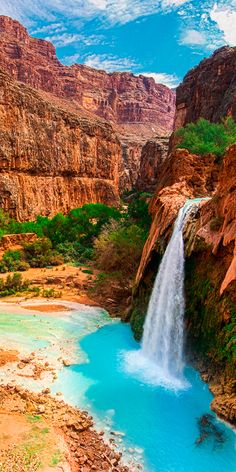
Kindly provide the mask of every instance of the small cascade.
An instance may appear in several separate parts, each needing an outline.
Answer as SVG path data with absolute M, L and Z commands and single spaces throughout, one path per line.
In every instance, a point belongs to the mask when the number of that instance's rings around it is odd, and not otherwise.
M 178 388 L 184 386 L 183 370 L 184 366 L 183 357 L 184 331 L 184 316 L 185 308 L 184 285 L 184 250 L 183 231 L 187 216 L 191 211 L 194 205 L 197 209 L 197 204 L 201 199 L 189 200 L 180 210 L 175 223 L 172 235 L 161 262 L 156 278 L 149 304 L 145 323 L 141 349 L 137 354 L 131 353 L 126 358 L 126 362 L 128 371 L 140 371 L 146 379 L 152 382 L 169 387 Z

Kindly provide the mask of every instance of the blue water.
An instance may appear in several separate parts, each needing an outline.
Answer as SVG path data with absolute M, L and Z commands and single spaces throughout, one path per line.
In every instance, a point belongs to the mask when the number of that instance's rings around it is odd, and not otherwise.
M 212 438 L 200 446 L 196 446 L 195 442 L 199 435 L 197 419 L 204 414 L 211 413 L 210 404 L 212 397 L 206 384 L 202 382 L 197 372 L 191 368 L 186 369 L 185 374 L 190 388 L 177 393 L 157 386 L 148 384 L 128 372 L 125 361 L 128 353 L 139 350 L 139 344 L 134 341 L 130 327 L 121 323 L 117 320 L 111 320 L 107 314 L 101 310 L 77 305 L 75 311 L 59 316 L 49 314 L 20 314 L 0 313 L 0 345 L 4 340 L 10 348 L 21 346 L 25 352 L 36 351 L 56 360 L 61 354 L 61 348 L 65 349 L 68 344 L 68 358 L 72 351 L 77 363 L 70 367 L 65 367 L 59 372 L 57 381 L 49 385 L 53 392 L 61 391 L 66 401 L 88 410 L 96 418 L 98 426 L 106 430 L 108 436 L 114 438 L 121 450 L 126 452 L 131 448 L 131 457 L 144 464 L 144 471 L 151 472 L 236 472 L 236 436 L 231 429 L 215 419 L 216 423 L 225 434 L 225 442 L 219 447 Z M 17 382 L 32 388 L 41 389 L 42 385 L 31 379 L 20 377 Z M 119 431 L 126 433 L 124 437 L 110 436 L 111 431 Z M 7 369 L 5 373 L 2 377 L 10 375 Z
M 144 449 L 145 464 L 145 470 L 164 472 L 236 472 L 235 433 L 219 421 L 218 426 L 224 431 L 226 440 L 223 445 L 217 447 L 215 442 L 211 440 L 200 446 L 195 446 L 195 441 L 199 435 L 197 423 L 197 417 L 210 412 L 210 404 L 212 396 L 208 389 L 206 384 L 202 382 L 197 372 L 191 368 L 187 368 L 185 374 L 192 387 L 178 394 L 158 387 L 148 386 L 125 372 L 122 351 L 138 349 L 139 345 L 134 341 L 129 326 L 120 324 L 106 326 L 92 334 L 87 336 L 79 344 L 87 354 L 89 362 L 85 364 L 71 367 L 67 387 L 70 391 L 70 396 L 77 396 L 81 383 L 81 379 L 89 381 L 83 393 L 93 413 L 100 418 L 104 418 L 111 412 L 113 429 L 122 431 L 126 433 L 125 443 Z

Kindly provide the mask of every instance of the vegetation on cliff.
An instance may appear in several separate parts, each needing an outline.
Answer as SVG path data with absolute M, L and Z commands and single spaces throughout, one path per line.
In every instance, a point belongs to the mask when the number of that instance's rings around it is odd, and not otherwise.
M 195 123 L 190 123 L 176 131 L 176 137 L 181 139 L 177 147 L 182 148 L 189 150 L 192 154 L 205 154 L 212 153 L 219 157 L 223 155 L 228 146 L 236 142 L 236 124 L 232 118 L 228 117 L 220 123 L 212 123 L 202 117 Z
M 215 369 L 216 373 L 221 372 L 223 369 L 229 376 L 232 375 L 235 369 L 236 357 L 236 310 L 230 293 L 220 298 L 221 268 L 221 264 L 217 257 L 210 253 L 203 252 L 199 254 L 193 254 L 186 262 L 186 278 L 185 283 L 187 304 L 186 308 L 187 338 L 188 350 L 197 354 L 198 358 L 202 359 L 211 366 L 211 370 Z

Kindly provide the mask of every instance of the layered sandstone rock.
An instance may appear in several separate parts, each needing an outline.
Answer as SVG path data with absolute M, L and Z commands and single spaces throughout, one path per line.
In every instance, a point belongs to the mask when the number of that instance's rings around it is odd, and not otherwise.
M 4 16 L 0 16 L 0 67 L 17 80 L 37 89 L 44 98 L 57 106 L 62 106 L 72 113 L 87 115 L 88 121 L 96 116 L 111 122 L 122 144 L 122 152 L 123 160 L 119 163 L 120 190 L 129 189 L 135 186 L 139 172 L 142 147 L 147 140 L 158 134 L 167 136 L 172 132 L 175 109 L 175 93 L 165 86 L 155 83 L 154 79 L 141 76 L 135 76 L 130 73 L 115 73 L 109 74 L 101 70 L 96 70 L 79 64 L 75 64 L 69 67 L 62 64 L 57 58 L 54 46 L 48 41 L 30 37 L 26 29 L 18 22 Z
M 130 312 L 132 326 L 137 338 L 141 337 L 148 302 L 160 261 L 169 240 L 178 211 L 188 198 L 199 197 L 211 197 L 210 200 L 202 202 L 197 213 L 193 214 L 187 223 L 184 234 L 186 258 L 186 276 L 185 280 L 186 306 L 185 322 L 186 326 L 186 343 L 185 350 L 191 361 L 202 373 L 204 380 L 208 381 L 215 398 L 212 404 L 213 410 L 221 417 L 235 424 L 236 420 L 236 390 L 235 369 L 236 365 L 235 346 L 236 280 L 236 160 L 236 144 L 227 149 L 225 155 L 219 163 L 212 155 L 198 156 L 191 155 L 187 150 L 177 149 L 168 156 L 162 165 L 155 196 L 151 203 L 150 210 L 153 220 L 149 236 L 145 246 L 137 275 L 132 306 Z M 175 127 L 178 128 L 201 117 L 216 122 L 225 116 L 232 115 L 236 120 L 236 48 L 225 47 L 215 52 L 212 57 L 201 62 L 199 66 L 188 73 L 183 82 L 177 89 L 177 107 Z M 174 138 L 169 147 L 174 149 Z
M 177 89 L 176 94 L 176 103 L 177 109 L 176 113 L 175 126 L 176 129 L 196 120 L 202 117 L 210 121 L 217 122 L 227 115 L 231 115 L 236 120 L 236 47 L 223 47 L 215 52 L 211 57 L 204 60 L 196 67 L 188 72 L 183 81 Z
M 9 72 L 16 79 L 28 84 L 33 87 L 73 101 L 87 110 L 101 117 L 120 125 L 145 124 L 152 127 L 154 133 L 160 131 L 167 133 L 172 131 L 175 108 L 175 94 L 164 85 L 156 84 L 154 79 L 145 77 L 141 75 L 137 77 L 130 73 L 115 73 L 109 74 L 101 70 L 97 70 L 78 64 L 68 67 L 61 64 L 57 58 L 54 46 L 49 42 L 29 36 L 26 29 L 19 23 L 7 17 L 0 16 L 0 39 L 1 43 L 0 60 L 0 66 Z
M 222 282 L 220 288 L 220 296 L 231 287 L 236 287 L 236 176 L 236 143 L 226 151 L 221 168 L 219 182 L 216 192 L 212 200 L 202 209 L 201 214 L 200 227 L 197 232 L 196 237 L 201 237 L 212 249 L 212 253 L 216 256 L 221 247 L 228 248 L 228 257 L 226 263 L 227 270 L 221 274 L 222 278 Z M 231 253 L 231 261 L 229 258 Z
M 0 72 L 0 206 L 17 218 L 21 220 L 34 218 L 37 214 L 52 215 L 60 211 L 67 212 L 72 208 L 88 202 L 101 202 L 115 206 L 119 200 L 119 170 L 121 159 L 121 146 L 111 126 L 103 122 L 70 112 L 57 104 L 53 104 L 29 87 L 12 80 L 6 73 Z

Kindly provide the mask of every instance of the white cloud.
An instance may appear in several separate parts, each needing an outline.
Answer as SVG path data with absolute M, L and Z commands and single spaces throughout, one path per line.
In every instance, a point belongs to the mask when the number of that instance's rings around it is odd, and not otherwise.
M 170 88 L 176 88 L 180 82 L 180 79 L 174 74 L 161 73 L 151 72 L 142 72 L 142 75 L 154 78 L 155 82 L 161 84 L 165 85 Z
M 203 46 L 207 43 L 206 38 L 204 32 L 198 31 L 194 29 L 188 29 L 190 30 L 186 30 L 182 31 L 181 37 L 180 40 L 180 44 L 185 45 L 192 45 Z
M 62 47 L 67 46 L 73 43 L 78 42 L 81 40 L 81 35 L 79 34 L 74 34 L 64 33 L 62 34 L 58 34 L 52 35 L 45 37 L 45 40 L 50 41 L 57 47 Z
M 132 59 L 128 58 L 123 58 L 115 56 L 109 55 L 104 54 L 100 55 L 93 54 L 86 57 L 84 64 L 92 68 L 104 70 L 108 72 L 123 71 L 131 71 L 133 67 L 137 67 L 138 64 Z
M 79 53 L 75 53 L 75 54 L 68 56 L 64 56 L 62 59 L 62 63 L 69 66 L 70 65 L 77 63 L 80 57 L 80 54 Z
M 182 24 L 179 43 L 190 46 L 195 51 L 197 50 L 202 51 L 203 49 L 210 52 L 226 44 L 232 45 L 236 45 L 236 0 L 205 0 L 199 1 L 195 0 L 191 0 L 177 10 Z
M 36 29 L 31 31 L 31 34 L 35 34 L 33 35 L 40 34 L 47 34 L 53 32 L 53 33 L 57 33 L 65 31 L 65 27 L 60 23 L 51 23 L 46 25 L 45 25 Z
M 64 47 L 75 43 L 79 43 L 79 42 L 87 46 L 92 46 L 100 44 L 103 42 L 103 36 L 99 36 L 93 35 L 89 37 L 75 33 L 65 33 L 61 34 L 53 34 L 46 37 L 45 36 L 45 40 L 50 41 L 57 47 Z M 54 32 L 57 33 L 57 31 Z
M 215 3 L 211 13 L 210 11 L 210 16 L 213 21 L 217 23 L 219 29 L 223 32 L 223 36 L 225 43 L 231 46 L 236 46 L 236 2 L 235 5 L 235 9 L 232 4 L 232 6 L 226 7 L 222 7 Z
M 170 7 L 176 7 L 181 6 L 191 0 L 162 0 L 162 3 L 163 7 L 169 6 Z
M 165 12 L 171 9 L 177 9 L 191 0 L 65 0 L 38 0 L 37 2 L 34 0 L 1 0 L 0 9 L 0 14 L 8 15 L 25 22 L 33 21 L 36 17 L 42 19 L 50 21 L 55 21 L 57 14 L 61 14 L 70 19 L 85 18 L 95 17 L 99 14 L 105 20 L 112 24 L 120 23 L 124 24 L 141 16 L 149 15 L 161 11 Z

